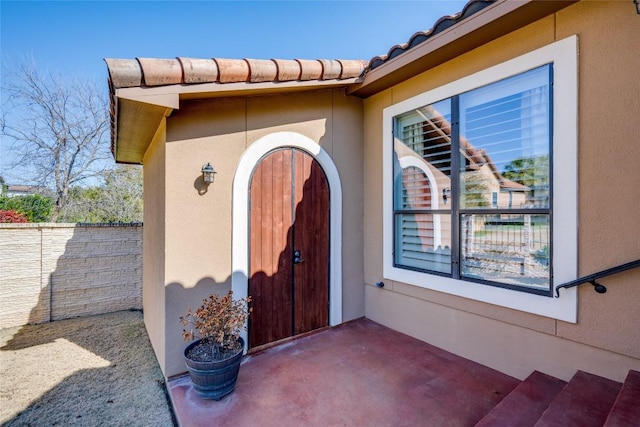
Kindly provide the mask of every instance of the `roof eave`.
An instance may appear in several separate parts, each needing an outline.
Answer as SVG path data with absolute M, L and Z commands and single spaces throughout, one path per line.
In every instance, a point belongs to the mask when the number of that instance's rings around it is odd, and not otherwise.
M 258 96 L 279 93 L 316 90 L 326 88 L 346 87 L 359 82 L 358 78 L 346 79 L 251 83 L 247 82 L 229 83 L 180 84 L 174 85 L 150 87 L 132 87 L 116 89 L 111 101 L 115 104 L 112 112 L 116 117 L 114 125 L 114 138 L 112 150 L 117 163 L 142 164 L 144 156 L 164 118 L 169 116 L 176 109 L 180 109 L 180 101 L 189 100 L 230 97 Z
M 348 94 L 365 98 L 382 91 L 487 43 L 579 1 L 575 0 L 541 1 L 537 0 L 501 0 L 477 12 L 453 26 L 431 37 L 427 40 L 372 70 L 367 70 L 361 83 L 354 84 L 348 90 Z
M 169 116 L 174 109 L 159 105 L 146 103 L 135 100 L 124 98 L 116 98 L 117 105 L 115 112 L 119 118 L 115 121 L 114 132 L 115 135 L 112 148 L 114 158 L 117 163 L 135 164 L 142 164 L 144 155 L 156 134 L 164 117 Z
M 174 103 L 187 99 L 203 99 L 220 97 L 261 95 L 275 93 L 313 90 L 323 88 L 345 87 L 361 82 L 360 78 L 301 81 L 288 81 L 282 82 L 272 81 L 256 83 L 248 82 L 224 83 L 178 84 L 174 85 L 150 87 L 146 86 L 122 88 L 116 90 L 116 97 L 121 98 L 134 99 L 139 101 L 153 104 L 170 106 L 176 109 L 180 106 Z

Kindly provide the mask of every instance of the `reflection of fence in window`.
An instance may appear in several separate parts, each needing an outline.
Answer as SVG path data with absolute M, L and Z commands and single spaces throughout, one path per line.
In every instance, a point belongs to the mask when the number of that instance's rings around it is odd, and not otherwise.
M 546 223 L 542 224 L 531 221 L 529 216 L 529 221 L 525 222 L 522 218 L 518 221 L 491 221 L 483 224 L 483 227 L 475 227 L 474 239 L 476 244 L 484 248 L 484 251 L 501 253 L 505 251 L 524 255 L 528 252 L 533 252 L 542 250 L 548 246 L 549 234 L 549 228 Z M 476 219 L 476 225 L 483 222 L 482 219 Z
M 534 286 L 547 286 L 549 278 L 549 241 L 550 231 L 547 215 L 465 215 L 462 219 L 462 274 L 496 281 Z

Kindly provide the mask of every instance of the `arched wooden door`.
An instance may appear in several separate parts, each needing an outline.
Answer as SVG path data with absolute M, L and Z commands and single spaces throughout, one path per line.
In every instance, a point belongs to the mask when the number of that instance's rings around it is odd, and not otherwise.
M 249 344 L 251 348 L 314 330 L 328 325 L 329 289 L 329 190 L 327 178 L 317 161 L 304 151 L 293 148 L 282 148 L 268 153 L 255 168 L 250 185 L 250 205 L 249 294 L 252 298 L 252 312 L 249 323 Z

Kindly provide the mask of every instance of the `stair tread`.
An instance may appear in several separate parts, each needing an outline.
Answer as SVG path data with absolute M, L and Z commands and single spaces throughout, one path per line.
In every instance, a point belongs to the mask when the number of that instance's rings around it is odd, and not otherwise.
M 572 426 L 589 427 L 600 427 L 604 424 L 621 388 L 621 384 L 615 381 L 582 371 L 578 371 L 570 381 L 551 403 L 535 425 L 537 427 L 549 427 L 553 426 L 564 427 Z
M 640 372 L 636 371 L 630 370 L 623 384 L 617 399 L 605 423 L 605 427 L 614 427 L 623 426 L 640 425 Z
M 558 378 L 536 371 L 535 371 L 521 383 L 489 412 L 484 418 L 480 420 L 476 427 L 487 427 L 491 426 L 510 427 L 518 427 L 533 426 L 551 402 L 566 385 L 566 382 Z

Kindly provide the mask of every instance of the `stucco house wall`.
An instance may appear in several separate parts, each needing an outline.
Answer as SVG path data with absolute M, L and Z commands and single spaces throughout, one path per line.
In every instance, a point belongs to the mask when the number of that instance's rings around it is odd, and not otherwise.
M 535 369 L 566 379 L 570 378 L 577 368 L 622 381 L 628 369 L 640 369 L 640 335 L 638 329 L 640 305 L 639 271 L 633 270 L 600 280 L 609 288 L 606 294 L 596 294 L 588 284 L 579 287 L 577 324 L 463 298 L 385 279 L 383 273 L 383 219 L 382 177 L 379 172 L 383 166 L 383 109 L 396 103 L 573 35 L 578 35 L 579 56 L 578 107 L 578 276 L 583 276 L 640 258 L 640 247 L 636 218 L 640 208 L 640 176 L 635 167 L 640 151 L 637 106 L 640 90 L 637 79 L 640 62 L 635 34 L 640 30 L 640 20 L 626 2 L 585 2 L 572 5 L 370 97 L 364 101 L 364 268 L 366 317 L 450 351 L 522 379 Z M 374 285 L 381 280 L 386 283 L 382 290 Z
M 166 243 L 165 214 L 166 187 L 165 183 L 166 157 L 165 141 L 166 137 L 166 121 L 163 120 L 144 157 L 144 218 L 145 230 L 143 234 L 143 312 L 146 327 L 160 365 L 164 366 L 166 359 L 165 350 L 165 304 L 165 289 L 164 284 L 166 255 L 165 250 Z
M 213 293 L 224 294 L 232 287 L 233 219 L 233 184 L 238 166 L 247 148 L 262 137 L 281 131 L 293 132 L 315 141 L 330 155 L 339 173 L 343 194 L 342 277 L 342 317 L 345 321 L 364 316 L 362 210 L 363 184 L 362 157 L 362 100 L 345 95 L 344 89 L 323 90 L 279 95 L 238 98 L 232 97 L 181 102 L 180 108 L 166 118 L 166 137 L 161 130 L 145 156 L 145 259 L 145 307 L 163 306 L 163 310 L 149 309 L 150 317 L 145 319 L 155 348 L 165 375 L 169 377 L 185 372 L 182 354 L 184 344 L 178 319 L 190 306 L 197 307 L 203 298 Z M 201 181 L 200 170 L 208 161 L 216 170 L 215 181 L 206 188 Z

